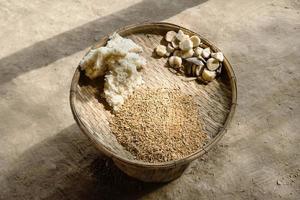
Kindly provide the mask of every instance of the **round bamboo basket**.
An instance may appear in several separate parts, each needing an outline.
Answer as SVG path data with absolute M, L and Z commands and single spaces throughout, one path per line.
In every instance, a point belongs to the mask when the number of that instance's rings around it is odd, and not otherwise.
M 182 27 L 173 24 L 160 22 L 161 23 L 147 23 L 129 26 L 115 31 L 122 36 L 131 39 L 136 43 L 143 47 L 144 51 L 142 54 L 147 60 L 147 64 L 141 72 L 147 86 L 155 88 L 163 87 L 166 88 L 179 88 L 186 93 L 196 95 L 201 111 L 200 115 L 203 120 L 203 131 L 210 137 L 204 147 L 181 159 L 172 161 L 157 163 L 149 163 L 137 160 L 118 143 L 114 135 L 110 132 L 108 119 L 113 116 L 109 107 L 101 96 L 103 89 L 103 79 L 90 80 L 84 74 L 78 66 L 72 80 L 70 92 L 70 102 L 71 108 L 74 118 L 82 131 L 102 153 L 111 158 L 118 167 L 128 175 L 147 182 L 167 182 L 179 177 L 190 163 L 192 161 L 198 158 L 212 148 L 222 137 L 227 131 L 227 127 L 233 116 L 236 107 L 237 95 L 236 79 L 232 68 L 229 62 L 225 57 L 221 74 L 218 78 L 206 85 L 200 84 L 195 81 L 186 82 L 182 81 L 182 77 L 172 74 L 166 66 L 167 58 L 156 58 L 153 54 L 153 50 L 162 40 L 167 31 L 171 30 L 176 31 L 181 30 L 189 35 L 198 35 L 206 46 L 208 46 L 214 51 L 220 51 L 217 47 L 197 33 Z M 109 35 L 101 39 L 93 48 L 97 48 L 101 46 L 105 46 Z

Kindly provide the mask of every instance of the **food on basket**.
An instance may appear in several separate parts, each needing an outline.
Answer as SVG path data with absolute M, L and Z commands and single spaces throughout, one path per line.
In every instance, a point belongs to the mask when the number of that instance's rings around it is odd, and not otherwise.
M 215 71 L 211 71 L 207 69 L 204 69 L 202 73 L 202 76 L 203 80 L 208 81 L 212 81 L 216 76 L 216 72 Z
M 199 46 L 201 42 L 200 38 L 199 37 L 194 35 L 195 36 L 193 36 L 189 39 L 192 41 L 193 45 L 194 48 Z
M 162 45 L 158 45 L 155 50 L 157 54 L 161 57 L 165 56 L 169 56 L 168 62 L 171 68 L 175 69 L 178 73 L 185 72 L 185 75 L 193 77 L 201 82 L 206 84 L 214 80 L 216 76 L 220 74 L 222 69 L 222 63 L 224 59 L 222 52 L 214 52 L 208 47 L 202 43 L 200 38 L 196 35 L 192 35 L 191 37 L 183 32 L 184 31 L 180 30 L 176 33 L 175 31 L 168 31 L 164 38 L 167 43 L 167 46 Z M 179 58 L 183 59 L 179 63 Z
M 169 42 L 172 42 L 176 36 L 178 34 L 174 31 L 171 31 L 167 32 L 167 33 L 165 37 L 165 40 Z
M 96 49 L 92 49 L 83 59 L 80 63 L 81 69 L 85 71 L 86 76 L 87 76 L 91 79 L 98 77 L 105 76 L 104 95 L 108 103 L 114 110 L 118 110 L 119 108 L 133 91 L 143 83 L 143 80 L 141 75 L 138 71 L 146 64 L 146 60 L 138 54 L 144 50 L 139 45 L 135 44 L 132 40 L 124 38 L 119 35 L 115 33 L 110 38 L 105 47 L 101 47 Z
M 170 66 L 176 69 L 181 67 L 182 63 L 182 59 L 180 57 L 176 56 L 171 56 L 168 61 Z
M 164 162 L 182 158 L 194 152 L 203 147 L 208 136 L 202 129 L 202 120 L 199 114 L 200 110 L 193 96 L 184 93 L 178 89 L 167 89 L 163 88 L 157 89 L 153 89 L 140 87 L 131 95 L 112 119 L 111 118 L 110 127 L 112 132 L 116 137 L 118 142 L 137 159 L 149 162 Z
M 167 50 L 166 46 L 162 45 L 158 45 L 155 50 L 156 50 L 157 55 L 161 56 L 161 57 L 166 55 L 167 51 Z
M 188 51 L 192 49 L 193 47 L 193 43 L 189 38 L 187 39 L 186 39 L 179 43 L 179 48 L 183 51 Z
M 209 58 L 207 61 L 206 65 L 207 67 L 210 71 L 214 71 L 218 69 L 219 67 L 219 61 L 217 59 L 213 58 Z

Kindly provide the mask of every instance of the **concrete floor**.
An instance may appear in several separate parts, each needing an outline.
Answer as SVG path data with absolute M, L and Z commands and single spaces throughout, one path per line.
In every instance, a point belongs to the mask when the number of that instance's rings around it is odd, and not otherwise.
M 296 0 L 254 0 L 250 1 L 236 0 L 225 1 L 221 0 L 194 0 L 190 1 L 170 0 L 134 0 L 115 1 L 102 0 L 50 1 L 0 0 L 0 184 L 0 199 L 193 199 L 299 199 L 300 195 L 300 33 L 300 2 Z M 125 176 L 111 162 L 101 155 L 80 132 L 71 115 L 68 97 L 71 77 L 79 61 L 89 47 L 102 36 L 122 26 L 143 21 L 166 21 L 176 23 L 196 31 L 215 43 L 224 53 L 233 65 L 238 81 L 238 105 L 236 113 L 228 132 L 215 149 L 191 164 L 182 177 L 168 184 L 145 184 Z

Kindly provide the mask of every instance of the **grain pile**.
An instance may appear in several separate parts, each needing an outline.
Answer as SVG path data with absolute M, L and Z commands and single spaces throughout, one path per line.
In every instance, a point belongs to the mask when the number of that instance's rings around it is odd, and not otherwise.
M 130 96 L 130 97 L 111 120 L 110 125 L 112 132 L 116 137 L 119 143 L 125 147 L 125 149 L 132 153 L 136 159 L 148 162 L 162 162 L 179 159 L 196 151 L 203 145 L 206 135 L 202 132 L 201 121 L 198 114 L 199 110 L 197 105 L 194 101 L 192 96 L 185 95 L 179 90 L 175 90 L 159 89 L 155 90 L 145 89 L 140 89 Z

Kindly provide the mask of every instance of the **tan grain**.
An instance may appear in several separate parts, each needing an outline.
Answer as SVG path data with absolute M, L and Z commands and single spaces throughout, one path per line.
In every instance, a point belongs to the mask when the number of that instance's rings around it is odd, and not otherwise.
M 143 88 L 137 91 L 130 97 L 112 119 L 110 123 L 111 130 L 116 137 L 119 143 L 127 150 L 134 155 L 136 159 L 148 162 L 162 162 L 179 159 L 192 153 L 202 147 L 206 135 L 202 131 L 201 120 L 199 116 L 199 112 L 198 107 L 192 96 L 184 95 L 179 89 L 155 89 L 157 90 Z

